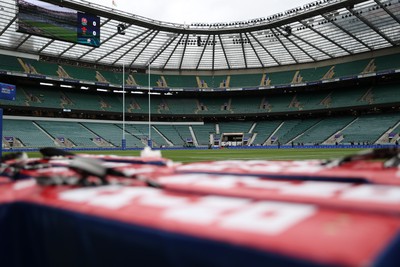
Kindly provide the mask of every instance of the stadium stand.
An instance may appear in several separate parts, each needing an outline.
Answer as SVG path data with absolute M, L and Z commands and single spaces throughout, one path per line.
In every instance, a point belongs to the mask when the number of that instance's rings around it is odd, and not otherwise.
M 256 125 L 254 129 L 253 128 L 253 133 L 256 134 L 256 135 L 252 143 L 254 145 L 263 145 L 269 138 L 277 128 L 283 122 L 281 121 L 272 120 L 270 121 L 260 121 L 256 122 Z
M 178 75 L 168 74 L 164 75 L 152 74 L 150 78 L 152 87 L 193 88 L 223 88 L 230 87 L 235 88 L 256 87 L 266 85 L 278 85 L 317 81 L 324 79 L 347 77 L 378 71 L 390 70 L 395 69 L 400 67 L 399 63 L 400 54 L 380 56 L 371 59 L 356 60 L 344 63 L 313 68 L 301 68 L 291 71 L 281 71 L 269 72 L 265 74 L 261 73 L 238 74 L 228 75 L 203 75 L 199 76 L 191 75 Z M 0 69 L 11 71 L 45 75 L 51 77 L 57 77 L 104 83 L 109 83 L 117 85 L 122 85 L 122 72 L 114 70 L 98 70 L 86 67 L 68 64 L 60 64 L 39 60 L 35 60 L 4 55 L 0 55 L 1 58 Z M 148 86 L 148 75 L 143 73 L 132 73 L 126 72 L 127 85 Z M 130 81 L 129 74 L 134 82 Z
M 400 124 L 399 124 L 391 131 L 396 134 L 400 134 Z
M 24 88 L 20 88 L 16 91 L 21 91 L 24 95 L 23 99 L 26 106 L 38 107 L 49 108 L 67 108 L 73 104 L 66 98 L 62 96 L 64 95 L 58 90 L 44 89 L 36 87 L 26 87 Z
M 253 122 L 249 121 L 239 121 L 237 122 L 222 122 L 218 123 L 219 127 L 219 131 L 221 134 L 226 133 L 247 133 L 249 132 L 251 127 L 253 124 Z
M 107 124 L 106 126 L 102 123 L 85 122 L 81 124 L 93 133 L 98 137 L 99 137 L 104 140 L 116 147 L 121 147 L 122 143 L 122 129 L 119 125 L 113 124 Z M 129 147 L 135 147 L 139 145 L 137 144 L 142 144 L 137 140 L 139 139 L 128 132 L 127 131 L 125 136 L 126 142 L 126 146 Z
M 12 71 L 19 72 L 23 72 L 24 70 L 17 60 L 17 58 L 12 56 L 4 55 L 0 54 L 0 69 L 6 71 Z
M 121 83 L 123 82 L 122 75 L 123 77 L 122 73 L 119 73 L 110 71 L 102 70 L 97 71 L 101 74 L 107 83 L 109 83 L 117 85 L 123 84 Z
M 333 135 L 338 132 L 351 122 L 355 118 L 351 116 L 346 116 L 344 117 L 325 118 L 320 121 L 293 140 L 296 143 L 300 143 L 308 145 L 321 144 L 325 142 L 329 138 Z
M 229 87 L 227 81 L 227 76 L 225 75 L 208 76 L 204 75 L 205 76 L 201 75 L 203 76 L 199 76 L 197 80 L 198 82 L 198 87 L 201 88 L 220 88 Z
M 4 119 L 3 122 L 3 136 L 7 136 L 17 138 L 21 142 L 24 147 L 28 147 L 35 148 L 41 147 L 56 146 L 54 140 L 44 132 L 32 121 L 28 120 L 24 120 Z
M 386 143 L 390 143 L 399 144 L 400 132 L 400 122 L 391 129 L 387 132 L 386 131 L 387 136 L 383 136 L 382 138 L 383 143 L 388 142 Z
M 196 81 L 196 76 L 190 75 L 164 75 L 165 78 L 169 87 L 178 88 L 194 88 L 198 87 L 198 85 Z
M 122 96 L 113 94 L 106 94 L 108 95 L 103 94 L 99 94 L 96 96 L 92 96 L 96 99 L 98 99 L 100 105 L 100 109 L 103 111 L 114 112 L 122 112 L 122 105 L 123 101 L 122 100 Z M 129 103 L 130 99 L 128 98 L 127 97 L 126 101 L 126 105 L 128 105 L 127 103 Z M 125 107 L 125 111 L 129 113 L 128 108 L 130 107 Z
M 374 58 L 374 63 L 376 66 L 376 71 L 381 71 L 393 69 L 398 69 L 400 66 L 400 54 L 391 54 L 393 55 L 382 56 Z
M 135 73 L 131 76 L 133 76 L 137 84 L 138 85 L 146 87 L 150 86 L 149 85 L 149 77 L 147 74 L 141 73 Z M 152 87 L 154 87 L 158 86 L 157 83 L 161 78 L 161 77 L 162 76 L 153 74 L 151 75 L 150 76 L 150 83 Z
M 172 126 L 168 125 L 156 125 L 158 126 L 154 126 L 159 132 L 173 144 L 177 144 L 176 145 L 184 143 L 183 142 L 183 141 L 176 131 Z
M 319 119 L 308 119 L 306 120 L 288 120 L 284 121 L 284 122 L 274 134 L 273 137 L 281 144 L 286 144 L 290 142 L 296 137 L 311 127 L 319 121 Z
M 154 127 L 165 137 L 175 146 L 185 146 L 187 137 L 188 138 L 191 138 L 190 131 L 188 136 L 187 134 L 188 132 L 184 133 L 186 134 L 186 137 L 182 136 L 182 135 L 175 126 L 169 125 L 155 125 Z M 188 126 L 183 126 L 186 127 L 188 130 Z
M 266 105 L 267 109 L 267 111 L 272 112 L 278 112 L 294 110 L 299 110 L 300 105 L 297 105 L 297 107 L 293 105 L 290 108 L 290 103 L 294 100 L 292 95 L 287 95 L 283 94 L 281 95 L 265 95 L 263 106 Z
M 199 60 L 196 69 L 170 68 L 179 61 L 175 56 L 161 68 L 154 67 L 150 76 L 146 73 L 148 66 L 140 66 L 133 62 L 126 70 L 125 77 L 127 85 L 139 87 L 134 89 L 143 95 L 126 94 L 125 112 L 132 118 L 144 120 L 149 110 L 159 120 L 170 120 L 192 118 L 196 121 L 212 118 L 213 123 L 207 123 L 203 126 L 152 125 L 153 140 L 157 146 L 177 146 L 193 138 L 201 145 L 208 145 L 210 133 L 222 134 L 227 131 L 236 131 L 246 133 L 246 138 L 252 138 L 252 133 L 247 133 L 255 120 L 253 144 L 271 143 L 271 136 L 283 144 L 293 141 L 306 144 L 323 143 L 343 127 L 347 137 L 341 142 L 375 142 L 386 126 L 383 122 L 370 137 L 353 135 L 350 130 L 363 122 L 366 113 L 372 111 L 378 113 L 387 111 L 389 107 L 395 112 L 400 99 L 396 69 L 400 68 L 400 53 L 398 47 L 380 45 L 379 49 L 370 44 L 369 51 L 358 48 L 348 54 L 328 52 L 329 47 L 318 48 L 316 54 L 307 48 L 303 50 L 312 61 L 299 59 L 296 53 L 289 55 L 261 55 L 257 58 L 260 63 L 266 60 L 265 56 L 272 57 L 272 61 L 259 67 L 254 62 L 249 64 L 238 58 L 233 58 L 225 67 L 217 66 L 207 69 L 208 62 Z M 0 70 L 5 78 L 18 81 L 17 101 L 0 100 L 0 104 L 9 112 L 32 113 L 41 113 L 42 109 L 48 111 L 47 116 L 59 116 L 65 108 L 75 118 L 99 115 L 119 120 L 122 109 L 122 94 L 111 93 L 115 90 L 120 91 L 123 77 L 121 65 L 107 62 L 105 54 L 93 61 L 79 60 L 95 53 L 96 49 L 91 49 L 77 57 L 79 50 L 69 55 L 69 50 L 76 50 L 75 46 L 68 47 L 58 57 L 47 53 L 47 46 L 54 46 L 51 42 L 43 45 L 43 53 L 30 53 L 22 41 L 23 50 L 10 51 L 5 55 L 0 55 Z M 131 146 L 142 146 L 146 143 L 147 129 L 142 125 L 130 125 L 129 132 Z M 149 87 L 149 83 L 160 95 L 152 96 L 150 108 L 145 89 Z M 42 130 L 53 136 L 62 134 L 44 123 Z M 47 81 L 46 77 L 51 78 L 52 87 L 46 87 L 38 84 Z M 245 49 L 250 45 L 246 40 L 235 40 Z M 321 113 L 312 120 L 303 115 L 307 113 Z M 60 88 L 63 81 L 73 85 L 71 89 Z M 286 49 L 280 51 L 285 53 L 294 49 L 281 43 Z M 119 147 L 120 142 L 118 138 L 110 142 Z M 71 133 L 78 129 L 75 124 L 71 123 Z M 81 143 L 77 146 L 92 145 L 93 141 Z M 244 122 L 223 122 L 239 118 Z M 42 124 L 41 120 L 31 122 L 38 127 Z M 196 40 L 200 48 L 206 40 Z M 116 134 L 122 125 L 114 124 Z M 96 136 L 96 132 L 88 127 L 87 131 Z M 59 124 L 61 132 L 69 128 Z M 204 132 L 206 137 L 199 137 L 197 132 Z M 96 89 L 106 89 L 107 93 L 97 92 Z M 190 39 L 180 43 L 197 43 Z M 277 40 L 270 40 L 274 49 Z M 13 77 L 3 71 L 13 71 Z M 89 90 L 77 90 L 83 85 Z M 182 64 L 188 60 L 182 55 Z M 203 53 L 210 54 L 206 46 Z M 255 46 L 253 50 L 257 54 L 259 49 Z M 94 139 L 85 135 L 83 139 Z M 161 51 L 170 53 L 168 49 Z M 348 86 L 345 81 L 351 81 Z M 311 85 L 306 82 L 316 82 Z M 356 115 L 356 121 L 351 120 Z M 301 47 L 300 42 L 296 49 Z M 302 31 L 307 29 L 297 28 Z
M 196 113 L 214 114 L 223 113 L 229 113 L 233 110 L 230 110 L 230 99 L 228 98 L 199 98 L 198 101 Z
M 82 94 L 81 92 L 77 91 L 65 91 L 63 94 L 62 98 L 67 102 L 72 104 L 74 109 L 83 110 L 90 110 L 95 111 L 100 110 L 105 107 L 100 103 L 101 101 L 100 97 L 92 94 Z
M 171 104 L 167 102 L 165 98 L 157 97 L 153 97 L 151 103 L 151 110 L 150 110 L 152 114 L 178 114 L 185 111 L 189 106 L 185 104 L 179 100 L 171 100 Z M 126 98 L 126 112 L 133 113 L 148 114 L 149 108 L 148 98 L 140 97 L 134 97 L 129 94 Z M 117 112 L 121 112 L 122 104 L 123 103 L 122 96 L 118 96 L 118 102 L 114 101 L 108 103 L 114 103 L 111 109 Z M 189 107 L 188 114 L 193 113 L 193 107 L 191 110 Z M 109 99 L 107 95 L 101 96 L 108 101 Z M 173 113 L 175 108 L 177 109 L 177 113 Z
M 291 84 L 296 71 L 283 71 L 281 72 L 275 72 L 267 73 L 267 76 L 270 81 L 271 81 L 271 85 L 278 85 L 287 84 Z
M 2 158 L 0 184 L 0 265 L 25 267 L 68 266 L 123 266 L 131 264 L 148 267 L 202 266 L 299 266 L 306 267 L 343 266 L 400 267 L 400 199 L 399 162 L 400 120 L 400 0 L 326 0 L 316 1 L 270 15 L 270 1 L 256 6 L 243 2 L 252 9 L 259 8 L 266 16 L 253 19 L 216 23 L 170 23 L 129 13 L 128 9 L 112 1 L 112 7 L 101 6 L 95 1 L 1 0 L 0 39 L 0 67 L 1 97 L 13 98 L 14 84 L 17 88 L 15 101 L 0 100 L 3 116 L 3 149 L 10 156 Z M 41 150 L 42 158 L 25 160 L 25 151 L 31 157 L 40 147 L 53 147 L 73 152 L 67 157 L 49 157 Z M 163 13 L 159 6 L 154 6 L 154 13 Z M 358 152 L 360 148 L 378 148 L 373 150 Z M 339 156 L 331 160 L 324 159 L 333 154 Z
M 363 105 L 367 105 L 370 103 L 364 99 L 362 99 L 363 97 L 367 92 L 369 88 L 367 87 L 361 87 L 357 88 L 353 88 L 352 90 L 333 90 L 331 96 L 330 108 L 338 107 L 355 106 Z
M 290 112 L 359 106 L 366 106 L 376 104 L 387 104 L 398 103 L 400 99 L 397 85 L 393 84 L 385 85 L 361 86 L 352 90 L 340 89 L 280 94 L 271 94 L 267 92 L 262 96 L 254 97 L 250 96 L 230 97 L 219 96 L 215 97 L 195 97 L 153 96 L 151 104 L 151 112 L 157 114 L 187 115 L 194 114 L 260 114 L 282 112 Z M 26 106 L 58 109 L 63 108 L 104 112 L 122 112 L 122 94 L 91 92 L 83 90 L 62 90 L 56 87 L 18 86 L 16 101 L 0 100 L 0 104 L 7 106 Z M 134 114 L 148 114 L 148 100 L 146 96 L 134 96 L 130 94 L 126 96 L 126 112 Z
M 88 148 L 97 147 L 99 146 L 95 143 L 97 136 L 84 127 L 80 124 L 75 122 L 68 122 L 46 121 L 35 121 L 39 126 L 56 140 L 60 146 L 73 147 L 86 147 Z
M 361 143 L 374 144 L 377 139 L 391 127 L 393 127 L 400 119 L 397 114 L 383 114 L 378 116 L 374 115 L 367 115 L 358 117 L 350 126 L 344 129 L 341 133 L 344 138 L 342 143 L 355 144 Z
M 143 112 L 142 106 L 139 103 L 139 99 L 132 97 L 128 97 L 128 99 L 126 101 L 126 106 L 127 104 L 126 111 L 126 112 L 130 113 L 139 112 Z M 120 103 L 122 103 L 122 97 L 117 98 L 119 99 Z
M 155 147 L 166 146 L 164 147 L 174 146 L 179 147 L 191 145 L 206 146 L 210 141 L 210 134 L 214 134 L 214 139 L 221 139 L 224 133 L 244 133 L 243 138 L 253 145 L 288 145 L 292 144 L 297 145 L 346 144 L 372 144 L 379 140 L 384 143 L 390 143 L 394 137 L 398 138 L 400 121 L 397 113 L 385 114 L 363 115 L 358 117 L 346 116 L 323 118 L 297 119 L 258 121 L 254 123 L 250 121 L 236 122 L 205 123 L 204 125 L 192 125 L 156 124 L 152 126 L 152 140 Z M 20 141 L 23 147 L 33 147 L 54 146 L 84 148 L 109 147 L 120 147 L 122 136 L 122 124 L 109 123 L 77 122 L 30 120 L 22 120 L 4 119 L 4 136 L 15 138 Z M 125 124 L 127 147 L 143 147 L 147 144 L 148 132 L 148 125 L 142 124 Z M 387 137 L 393 132 L 391 139 Z
M 358 75 L 362 73 L 368 64 L 370 60 L 366 59 L 367 60 L 361 60 L 350 62 L 338 64 L 334 66 L 334 71 L 335 75 L 334 76 L 335 78 L 342 77 Z
M 208 146 L 210 143 L 210 134 L 214 134 L 216 131 L 216 129 L 215 124 L 211 123 L 204 123 L 204 125 L 192 125 L 192 128 L 194 132 L 196 139 L 200 147 L 201 146 Z
M 20 63 L 25 65 L 30 66 L 39 74 L 50 76 L 57 76 L 58 66 L 57 64 L 45 62 L 39 60 L 25 59 L 27 58 L 21 59 L 20 57 Z
M 179 135 L 186 145 L 194 144 L 193 136 L 190 130 L 190 127 L 185 125 L 173 125 L 173 128 L 177 131 L 178 135 Z M 179 144 L 175 144 L 178 146 L 179 146 Z
M 194 114 L 198 108 L 197 107 L 197 103 L 195 99 L 193 98 L 164 98 L 163 101 L 168 107 L 169 110 L 171 114 Z
M 303 79 L 303 82 L 307 82 L 318 81 L 322 80 L 324 76 L 329 70 L 331 67 L 332 66 L 328 66 L 324 67 L 321 67 L 304 69 L 300 70 L 300 74 Z
M 127 134 L 125 134 L 126 141 L 127 147 L 137 147 L 141 148 L 145 146 L 145 144 L 147 144 L 146 140 L 147 136 L 145 139 L 143 133 L 138 131 L 132 124 L 126 124 L 125 126 L 125 130 Z M 123 125 L 121 124 L 115 124 L 119 129 L 119 135 L 121 135 L 123 129 Z M 131 138 L 130 136 L 131 135 L 135 138 Z
M 149 132 L 148 125 L 142 124 L 130 124 L 125 127 L 128 131 L 133 133 L 137 138 L 142 140 L 142 144 L 143 143 L 147 144 L 147 141 L 149 136 Z M 159 131 L 153 127 L 151 127 L 151 138 L 154 147 L 160 147 L 164 146 L 165 147 L 174 145 L 171 143 L 169 143 L 163 135 L 160 135 Z
M 93 69 L 82 67 L 73 66 L 69 65 L 63 65 L 63 67 L 65 70 L 72 78 L 84 81 L 93 81 L 93 82 L 97 81 L 96 78 L 96 71 Z
M 231 102 L 230 109 L 230 110 L 236 114 L 249 114 L 253 113 L 266 112 L 266 110 L 262 108 L 261 101 L 262 103 L 262 98 L 258 97 L 243 97 L 237 98 L 233 97 Z
M 248 87 L 252 87 L 252 86 L 256 87 L 262 85 L 262 74 L 238 74 L 236 75 L 231 75 L 230 83 L 230 87 L 235 88 Z
M 373 103 L 396 103 L 400 101 L 400 87 L 397 85 L 384 85 L 382 86 L 378 86 L 372 87 L 372 95 Z

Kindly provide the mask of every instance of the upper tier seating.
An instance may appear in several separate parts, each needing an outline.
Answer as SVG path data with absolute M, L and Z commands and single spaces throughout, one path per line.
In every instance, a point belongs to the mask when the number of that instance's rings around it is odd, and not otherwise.
M 395 85 L 378 85 L 365 87 L 356 87 L 351 90 L 343 89 L 324 90 L 313 92 L 274 94 L 267 92 L 260 96 L 236 96 L 231 97 L 217 96 L 187 97 L 183 98 L 174 96 L 151 96 L 151 114 L 158 114 L 184 115 L 203 114 L 264 114 L 282 112 L 293 112 L 357 106 L 366 106 L 376 104 L 385 104 L 398 103 L 400 99 L 399 87 Z M 95 92 L 73 89 L 62 89 L 54 87 L 39 87 L 17 86 L 16 101 L 0 100 L 2 107 L 9 106 L 31 107 L 80 110 L 122 113 L 122 94 Z M 147 96 L 127 94 L 125 101 L 125 112 L 136 114 L 147 114 L 149 109 Z
M 230 87 L 235 88 L 247 87 L 254 86 L 260 86 L 261 84 L 262 78 L 262 74 L 239 74 L 237 75 L 231 75 L 230 83 Z
M 183 75 L 169 74 L 152 74 L 150 78 L 150 87 L 157 87 L 188 88 L 196 88 L 257 87 L 261 85 L 277 85 L 306 82 L 335 78 L 359 75 L 365 73 L 381 71 L 400 68 L 400 54 L 396 54 L 335 64 L 313 68 L 299 66 L 299 68 L 294 70 L 276 71 L 263 71 L 259 73 L 219 75 L 201 75 L 197 76 L 192 74 Z M 45 61 L 39 61 L 31 59 L 21 58 L 5 55 L 0 55 L 0 70 L 5 70 L 17 72 L 21 72 L 81 80 L 86 81 L 108 83 L 118 85 L 122 85 L 122 72 L 109 71 L 105 70 L 74 65 L 58 64 Z M 130 73 L 128 70 L 125 74 L 127 81 L 131 75 L 138 86 L 146 87 L 149 86 L 149 78 L 147 74 L 143 73 Z
M 24 70 L 20 64 L 19 63 L 16 57 L 5 55 L 0 54 L 0 70 L 12 71 L 19 72 L 24 72 Z

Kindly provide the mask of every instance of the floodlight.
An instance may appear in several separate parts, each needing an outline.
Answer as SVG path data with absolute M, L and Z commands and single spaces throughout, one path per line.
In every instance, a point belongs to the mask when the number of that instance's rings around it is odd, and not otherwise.
M 125 35 L 125 31 L 127 27 L 126 25 L 121 23 L 122 24 L 118 24 L 117 28 L 118 34 Z

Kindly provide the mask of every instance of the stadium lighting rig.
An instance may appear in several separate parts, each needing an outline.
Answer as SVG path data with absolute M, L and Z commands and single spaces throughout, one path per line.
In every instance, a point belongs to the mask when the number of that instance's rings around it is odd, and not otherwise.
M 118 23 L 117 30 L 118 34 L 124 35 L 126 34 L 125 29 L 126 31 L 127 27 L 125 24 L 121 23 L 119 25 Z
M 292 28 L 290 26 L 286 26 L 284 29 L 285 33 L 286 31 L 286 36 L 290 36 L 292 32 Z

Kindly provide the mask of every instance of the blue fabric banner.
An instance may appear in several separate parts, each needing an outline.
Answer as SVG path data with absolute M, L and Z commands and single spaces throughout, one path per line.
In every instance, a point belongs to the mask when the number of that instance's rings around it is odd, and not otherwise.
M 16 87 L 17 86 L 3 83 L 0 83 L 0 99 L 6 100 L 10 100 L 15 101 L 16 97 Z

